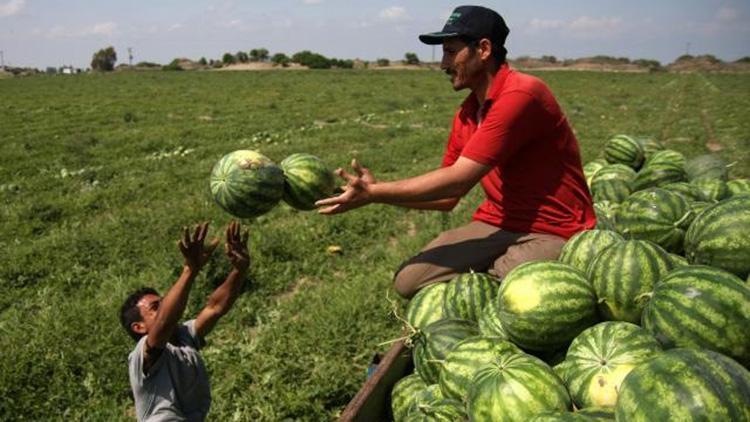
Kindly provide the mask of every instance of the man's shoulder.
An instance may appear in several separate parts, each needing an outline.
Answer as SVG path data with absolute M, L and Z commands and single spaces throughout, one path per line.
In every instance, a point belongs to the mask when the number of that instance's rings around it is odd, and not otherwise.
M 518 92 L 523 92 L 535 97 L 543 93 L 548 93 L 549 89 L 546 83 L 541 79 L 535 76 L 514 69 L 510 69 L 507 79 L 503 87 L 503 93 Z

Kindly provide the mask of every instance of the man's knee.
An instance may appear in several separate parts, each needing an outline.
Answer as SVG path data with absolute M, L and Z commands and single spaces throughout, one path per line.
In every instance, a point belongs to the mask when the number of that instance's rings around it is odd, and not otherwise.
M 415 276 L 417 275 L 413 265 L 405 265 L 398 270 L 394 276 L 394 288 L 398 294 L 404 298 L 409 299 L 415 295 L 419 288 L 420 280 Z
M 554 236 L 549 236 L 544 238 L 515 245 L 509 248 L 506 253 L 495 261 L 493 267 L 494 273 L 498 278 L 503 278 L 516 267 L 526 262 L 545 260 L 557 260 L 565 243 L 564 239 Z

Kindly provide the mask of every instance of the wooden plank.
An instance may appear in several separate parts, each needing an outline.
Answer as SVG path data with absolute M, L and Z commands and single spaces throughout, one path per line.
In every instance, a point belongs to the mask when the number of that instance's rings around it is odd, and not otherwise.
M 391 389 L 395 383 L 413 370 L 413 363 L 410 349 L 406 348 L 403 341 L 398 341 L 393 345 L 382 359 L 374 372 L 347 406 L 338 421 L 345 422 L 373 422 L 392 421 L 390 398 Z

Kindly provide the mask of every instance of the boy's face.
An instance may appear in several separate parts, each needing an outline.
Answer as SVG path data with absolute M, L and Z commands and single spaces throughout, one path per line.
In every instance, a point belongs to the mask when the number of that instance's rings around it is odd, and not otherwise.
M 161 303 L 161 297 L 154 294 L 148 294 L 143 296 L 137 305 L 143 321 L 136 322 L 132 324 L 132 330 L 138 333 L 146 335 L 155 322 L 159 307 Z

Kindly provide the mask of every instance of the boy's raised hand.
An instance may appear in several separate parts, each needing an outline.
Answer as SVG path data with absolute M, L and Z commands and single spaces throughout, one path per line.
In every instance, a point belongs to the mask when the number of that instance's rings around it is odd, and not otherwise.
M 226 233 L 225 251 L 228 258 L 234 269 L 240 272 L 244 273 L 247 269 L 250 263 L 250 260 L 247 245 L 249 233 L 246 229 L 243 234 L 241 231 L 241 224 L 233 220 L 227 228 Z
M 184 228 L 183 238 L 178 243 L 179 248 L 185 260 L 185 266 L 194 272 L 198 272 L 204 266 L 219 243 L 219 239 L 214 239 L 207 245 L 203 245 L 208 231 L 209 222 L 205 222 L 196 226 L 191 236 L 188 226 Z

